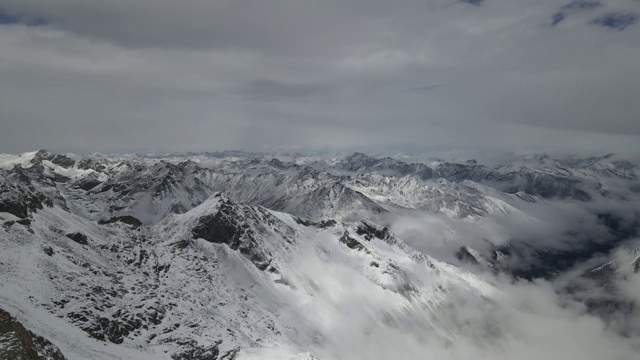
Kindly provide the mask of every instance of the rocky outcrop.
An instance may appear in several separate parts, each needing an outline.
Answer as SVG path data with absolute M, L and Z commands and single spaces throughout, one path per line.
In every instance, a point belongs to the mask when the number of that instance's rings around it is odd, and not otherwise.
M 0 308 L 0 359 L 15 360 L 65 360 L 64 356 L 56 346 L 46 339 L 28 330 L 7 312 Z
M 124 339 L 135 331 L 147 326 L 145 324 L 147 319 L 145 319 L 139 315 L 130 314 L 125 310 L 121 309 L 115 312 L 112 317 L 100 317 L 94 319 L 90 318 L 91 314 L 80 312 L 73 312 L 68 314 L 69 318 L 92 337 L 98 340 L 105 341 L 109 341 L 115 344 L 121 344 Z
M 65 236 L 79 244 L 84 245 L 88 245 L 88 240 L 87 236 L 79 232 L 74 232 L 76 233 L 70 233 Z
M 124 216 L 111 217 L 109 220 L 99 220 L 98 223 L 102 225 L 107 224 L 111 224 L 115 223 L 120 222 L 124 223 L 136 228 L 142 226 L 142 222 L 140 220 L 133 216 L 129 215 Z
M 252 217 L 253 208 L 247 207 L 243 208 L 228 200 L 223 200 L 217 212 L 203 216 L 198 220 L 196 225 L 192 230 L 193 239 L 200 238 L 213 243 L 225 244 L 234 250 L 240 251 L 244 256 L 251 260 L 256 267 L 263 271 L 267 269 L 271 261 L 271 257 L 266 250 L 262 248 L 258 242 L 255 231 L 247 221 L 247 217 Z
M 371 223 L 367 221 L 362 221 L 358 226 L 356 230 L 357 234 L 362 236 L 369 241 L 375 237 L 381 240 L 387 240 L 390 236 L 390 230 L 386 227 L 380 227 L 375 224 Z
M 359 251 L 363 251 L 366 253 L 370 253 L 362 243 L 356 239 L 350 236 L 348 232 L 345 232 L 342 237 L 339 238 L 339 242 L 344 244 L 351 249 L 353 249 Z
M 43 208 L 44 205 L 48 206 L 52 206 L 52 202 L 43 194 L 31 191 L 26 187 L 9 180 L 0 175 L 0 212 L 5 212 L 10 213 L 20 218 L 26 218 L 32 213 Z

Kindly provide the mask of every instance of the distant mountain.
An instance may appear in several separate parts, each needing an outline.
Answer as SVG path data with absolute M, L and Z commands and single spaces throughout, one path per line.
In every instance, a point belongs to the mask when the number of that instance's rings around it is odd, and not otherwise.
M 46 195 L 60 206 L 67 207 L 73 212 L 92 219 L 126 214 L 136 216 L 146 223 L 154 223 L 171 213 L 183 213 L 197 205 L 216 192 L 222 192 L 235 200 L 311 218 L 324 217 L 342 218 L 365 211 L 382 212 L 389 206 L 429 209 L 461 217 L 486 215 L 498 208 L 518 207 L 519 202 L 566 198 L 588 201 L 594 196 L 607 195 L 606 179 L 637 180 L 640 168 L 631 162 L 604 157 L 600 158 L 552 160 L 544 156 L 523 158 L 521 163 L 490 167 L 471 162 L 460 163 L 440 162 L 434 166 L 420 163 L 407 163 L 390 158 L 373 158 L 358 152 L 332 163 L 306 159 L 283 161 L 264 155 L 256 157 L 224 157 L 206 154 L 160 158 L 139 156 L 83 158 L 39 152 L 10 157 L 0 165 L 2 176 Z M 404 194 L 416 193 L 416 200 Z

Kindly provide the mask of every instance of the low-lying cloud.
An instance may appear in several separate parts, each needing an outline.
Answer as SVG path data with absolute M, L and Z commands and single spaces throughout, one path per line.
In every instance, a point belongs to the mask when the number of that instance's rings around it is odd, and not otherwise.
M 298 275 L 313 280 L 320 294 L 305 305 L 305 311 L 313 313 L 307 318 L 313 326 L 319 326 L 326 335 L 320 343 L 320 354 L 346 359 L 404 359 L 431 358 L 447 360 L 482 359 L 523 359 L 527 360 L 550 359 L 613 359 L 628 360 L 635 359 L 640 348 L 636 313 L 610 313 L 606 319 L 589 312 L 585 304 L 570 294 L 559 291 L 557 284 L 544 280 L 516 281 L 507 276 L 486 273 L 478 276 L 478 280 L 492 284 L 494 288 L 481 297 L 461 288 L 452 287 L 448 289 L 446 304 L 424 304 L 408 303 L 401 310 L 390 307 L 392 292 L 372 292 L 362 274 L 336 262 L 318 262 L 315 258 L 317 254 L 303 251 L 297 255 Z M 632 283 L 621 285 L 621 289 L 626 289 L 624 298 L 637 304 L 640 298 Z M 638 274 L 633 273 L 626 281 L 637 283 Z M 594 298 L 599 288 L 590 288 Z

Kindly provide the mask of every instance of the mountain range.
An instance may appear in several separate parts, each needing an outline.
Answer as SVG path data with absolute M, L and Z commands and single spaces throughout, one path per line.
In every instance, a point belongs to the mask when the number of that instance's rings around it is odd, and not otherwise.
M 463 339 L 471 344 L 500 342 L 512 336 L 501 320 L 506 291 L 492 276 L 506 277 L 515 281 L 552 281 L 559 292 L 587 305 L 585 311 L 609 324 L 612 314 L 634 314 L 637 301 L 618 287 L 620 273 L 632 278 L 640 269 L 637 239 L 640 226 L 640 165 L 613 154 L 595 157 L 523 155 L 500 165 L 484 165 L 473 159 L 449 160 L 432 157 L 413 163 L 403 156 L 377 157 L 359 153 L 349 155 L 277 154 L 233 152 L 144 155 L 91 155 L 55 154 L 43 150 L 18 155 L 0 154 L 0 358 L 26 359 L 331 359 L 414 358 L 427 343 L 444 352 Z M 581 290 L 588 282 L 589 288 L 610 289 L 608 301 Z M 613 330 L 632 336 L 633 323 Z M 407 352 L 402 356 L 392 344 L 401 344 Z

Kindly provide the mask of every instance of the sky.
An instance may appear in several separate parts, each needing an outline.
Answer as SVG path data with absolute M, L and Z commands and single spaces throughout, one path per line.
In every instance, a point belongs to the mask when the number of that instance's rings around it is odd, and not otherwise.
M 392 149 L 474 148 L 563 150 L 567 151 L 640 152 L 640 0 L 400 0 L 396 1 L 360 0 L 0 0 L 0 151 L 13 153 L 40 149 L 81 152 L 257 150 Z

